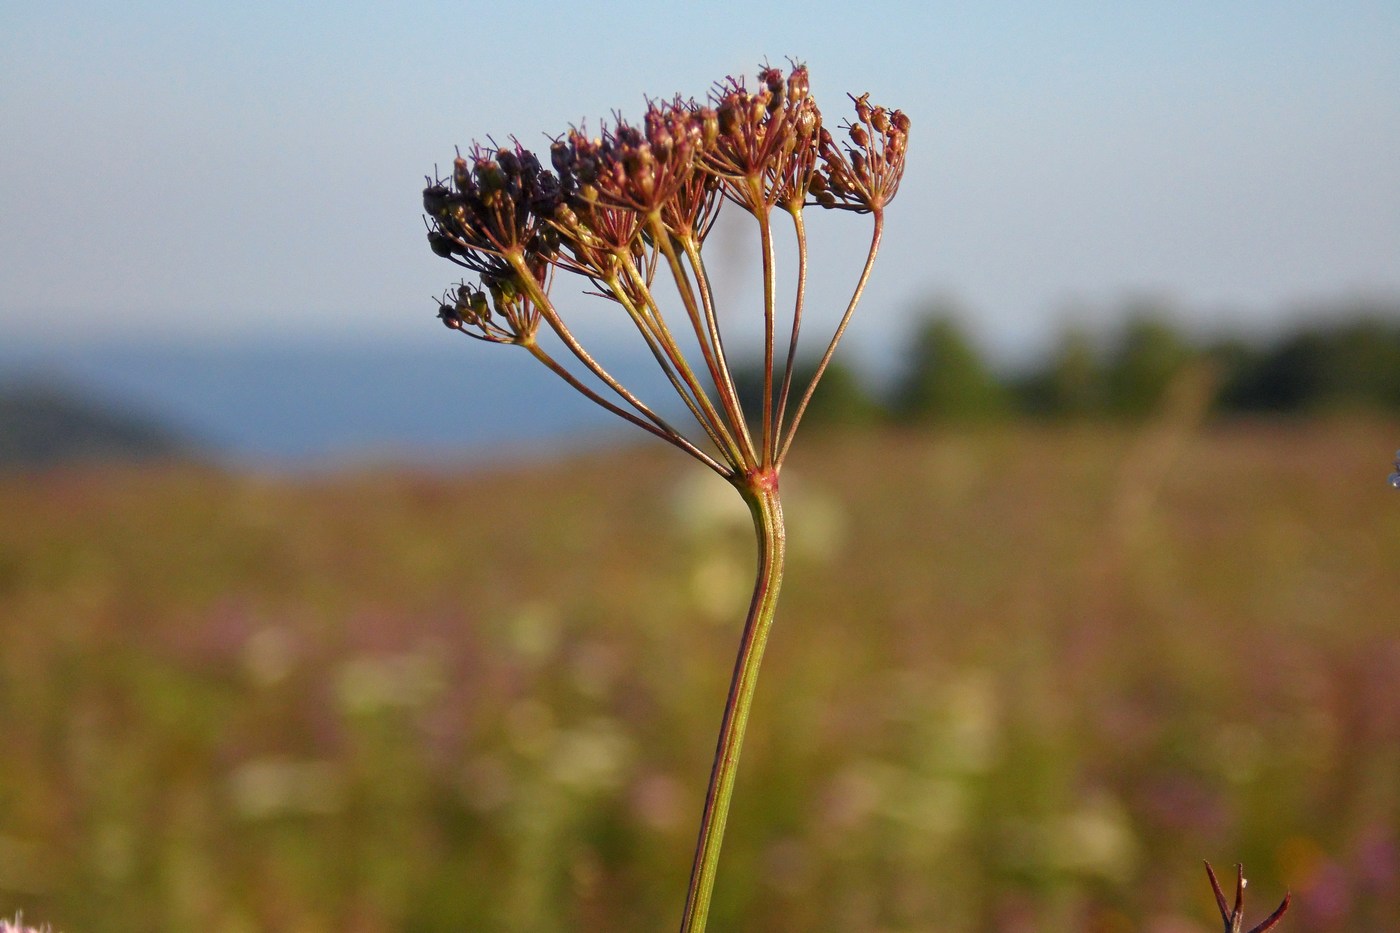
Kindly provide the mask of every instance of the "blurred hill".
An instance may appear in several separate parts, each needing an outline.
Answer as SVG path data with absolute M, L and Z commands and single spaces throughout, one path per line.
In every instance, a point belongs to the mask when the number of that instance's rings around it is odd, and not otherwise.
M 557 380 L 523 353 L 477 346 L 435 327 L 424 340 L 400 344 L 270 341 L 242 344 L 80 343 L 38 346 L 0 343 L 0 384 L 37 382 L 64 387 L 81 398 L 97 398 L 124 409 L 142 412 L 184 435 L 206 439 L 228 465 L 322 466 L 366 459 L 452 462 L 510 451 L 554 447 L 562 440 L 610 438 L 620 429 L 616 419 L 556 385 Z M 620 377 L 656 397 L 665 397 L 650 387 L 656 363 L 645 352 L 604 356 Z
M 190 460 L 200 457 L 198 445 L 154 419 L 136 412 L 107 405 L 56 385 L 34 382 L 0 387 L 0 469 L 48 467 L 72 462 L 153 461 Z

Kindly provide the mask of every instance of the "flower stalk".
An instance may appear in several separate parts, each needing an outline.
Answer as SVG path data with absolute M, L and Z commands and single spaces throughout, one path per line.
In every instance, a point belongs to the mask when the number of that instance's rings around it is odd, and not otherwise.
M 843 124 L 845 139 L 838 144 L 810 93 L 807 69 L 798 63 L 787 73 L 765 66 L 753 91 L 738 77 L 722 80 L 706 100 L 651 101 L 640 126 L 618 118 L 595 137 L 576 127 L 552 141 L 548 168 L 521 144 L 477 146 L 455 158 L 448 178 L 430 177 L 422 195 L 431 250 L 477 276 L 477 284 L 461 282 L 438 300 L 438 316 L 448 327 L 485 342 L 521 346 L 565 383 L 605 409 L 678 448 L 731 483 L 751 509 L 757 540 L 757 577 L 723 714 L 681 926 L 683 933 L 704 931 L 742 745 L 782 577 L 786 541 L 778 478 L 800 421 L 860 300 L 879 249 L 886 207 L 898 190 L 904 166 L 910 120 L 900 111 L 870 105 L 867 95 L 852 98 L 856 118 Z M 752 425 L 737 389 L 702 248 L 722 205 L 735 205 L 754 220 L 763 273 L 762 400 Z M 872 240 L 860 275 L 814 374 L 805 386 L 794 386 L 808 271 L 807 207 L 872 215 Z M 693 421 L 693 437 L 675 426 L 606 370 L 573 333 L 550 292 L 559 271 L 586 279 L 590 291 L 617 305 L 653 356 Z M 796 298 L 789 320 L 778 306 L 777 209 L 790 215 L 797 256 Z M 674 327 L 653 290 L 659 272 L 676 289 L 684 316 Z M 699 345 L 699 365 L 691 364 L 679 338 L 682 333 Z M 540 340 L 550 336 L 567 352 L 551 355 Z
M 752 514 L 758 544 L 756 579 L 724 711 L 699 832 L 681 929 L 682 933 L 699 933 L 705 929 L 726 822 L 757 678 L 775 612 L 784 569 L 786 535 L 776 473 L 756 474 L 749 484 L 737 484 Z

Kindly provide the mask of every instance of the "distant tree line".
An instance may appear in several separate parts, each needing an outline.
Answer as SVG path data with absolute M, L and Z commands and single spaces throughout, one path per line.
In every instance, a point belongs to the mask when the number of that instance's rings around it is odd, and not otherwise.
M 1352 409 L 1400 413 L 1400 303 L 1329 310 L 1271 340 L 1222 339 L 1211 341 L 1193 340 L 1164 309 L 1142 306 L 1126 309 L 1116 333 L 1105 335 L 1074 327 L 1065 330 L 1052 350 L 1033 365 L 1014 373 L 997 372 L 969 335 L 959 313 L 945 305 L 934 305 L 919 316 L 905 342 L 906 354 L 891 386 L 878 392 L 837 357 L 815 393 L 807 417 L 815 423 L 975 423 L 1016 416 L 1050 419 L 1140 419 L 1157 409 L 1173 381 L 1189 370 L 1208 373 L 1214 389 L 1213 408 L 1216 413 L 1303 415 Z M 752 379 L 739 380 L 746 407 L 759 406 Z M 800 364 L 796 384 L 802 385 L 813 364 Z

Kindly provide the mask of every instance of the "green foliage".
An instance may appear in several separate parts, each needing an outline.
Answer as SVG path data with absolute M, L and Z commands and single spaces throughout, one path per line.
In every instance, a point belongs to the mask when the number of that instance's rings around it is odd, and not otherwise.
M 1364 408 L 1393 411 L 1400 410 L 1400 323 L 1379 318 L 1362 318 L 1328 328 L 1317 326 L 1296 332 L 1272 346 L 1258 350 L 1233 346 L 1233 367 L 1221 399 L 1225 407 L 1243 411 L 1298 412 Z
M 882 407 L 851 366 L 834 357 L 828 365 L 803 417 L 803 424 L 808 428 L 823 426 L 853 426 L 866 425 L 882 420 Z M 760 423 L 764 381 L 761 361 L 755 361 L 737 368 L 734 377 L 740 401 L 751 426 Z M 818 361 L 814 359 L 798 360 L 794 368 L 791 392 L 793 409 L 810 383 Z M 781 370 L 775 377 L 773 402 L 776 406 L 781 388 Z
M 1299 414 L 1335 411 L 1400 412 L 1400 307 L 1360 306 L 1320 311 L 1310 317 L 1317 322 L 1299 327 L 1271 343 L 1231 338 L 1204 344 L 1188 339 L 1161 309 L 1141 308 L 1125 310 L 1125 323 L 1105 354 L 1096 351 L 1088 334 L 1069 328 L 1049 360 L 1014 381 L 1014 390 L 1020 412 L 1051 417 L 1109 416 L 1135 421 L 1156 412 L 1169 385 L 1194 362 L 1207 362 L 1218 377 L 1217 412 Z
M 1013 387 L 1019 408 L 1023 413 L 1046 416 L 1077 418 L 1100 414 L 1103 409 L 1106 388 L 1101 359 L 1090 334 L 1079 328 L 1069 328 L 1064 331 L 1056 348 L 1044 366 L 1017 381 Z
M 985 421 L 1007 411 L 1008 395 L 957 322 L 956 314 L 944 306 L 936 306 L 921 319 L 908 341 L 910 348 L 902 377 L 894 392 L 893 407 L 899 420 L 920 423 Z
M 1105 388 L 1103 397 L 1106 413 L 1137 418 L 1146 417 L 1155 410 L 1172 380 L 1193 356 L 1193 350 L 1160 310 L 1140 307 L 1131 311 L 1117 345 L 1106 364 L 1104 376 Z

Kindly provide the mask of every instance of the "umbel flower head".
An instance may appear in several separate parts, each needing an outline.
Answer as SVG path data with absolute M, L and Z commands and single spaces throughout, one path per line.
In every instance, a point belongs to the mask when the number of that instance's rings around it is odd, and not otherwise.
M 448 177 L 430 177 L 422 198 L 431 250 L 469 271 L 476 280 L 459 282 L 438 299 L 438 316 L 448 327 L 487 342 L 521 345 L 593 401 L 673 444 L 730 479 L 777 472 L 812 392 L 859 300 L 879 248 L 885 208 L 896 194 L 903 173 L 910 121 L 903 113 L 870 104 L 867 94 L 852 98 L 855 114 L 833 132 L 825 126 L 804 64 L 787 70 L 764 66 L 753 89 L 734 76 L 720 80 L 705 102 L 678 97 L 649 101 L 640 123 L 616 115 L 595 134 L 578 125 L 555 137 L 544 161 L 513 138 L 507 146 L 477 143 L 455 158 Z M 729 367 L 715 297 L 700 251 L 722 205 L 736 204 L 756 221 L 764 272 L 764 409 L 757 425 L 746 422 Z M 806 292 L 807 249 L 804 210 L 809 207 L 869 214 L 875 218 L 866 262 L 812 380 L 800 393 L 792 385 Z M 549 292 L 556 270 L 583 277 L 588 291 L 613 302 L 630 319 L 704 435 L 693 438 L 671 424 L 607 372 L 579 342 Z M 797 300 L 791 310 L 777 308 L 774 212 L 789 216 L 797 248 Z M 679 294 L 680 307 L 664 310 L 654 290 L 658 273 L 668 277 Z M 560 359 L 539 344 L 541 323 L 565 350 Z M 785 361 L 777 363 L 779 317 L 785 333 Z M 682 350 L 682 343 L 700 350 L 694 361 Z
M 677 98 L 650 101 L 638 124 L 616 116 L 594 135 L 579 125 L 553 138 L 547 164 L 513 139 L 508 146 L 474 144 L 446 178 L 430 177 L 422 195 L 431 249 L 476 276 L 449 289 L 437 300 L 438 316 L 447 327 L 486 342 L 521 346 L 571 386 L 601 406 L 691 455 L 736 486 L 754 518 L 759 557 L 755 585 L 717 744 L 681 928 L 684 933 L 704 931 L 738 759 L 764 645 L 774 615 L 786 547 L 778 475 L 803 413 L 860 300 L 882 240 L 885 209 L 898 191 L 905 164 L 910 121 L 902 112 L 871 105 L 866 94 L 852 98 L 855 116 L 838 129 L 843 141 L 825 127 L 804 66 L 796 64 L 787 73 L 764 66 L 753 90 L 737 77 L 721 80 L 705 102 Z M 723 206 L 735 205 L 752 219 L 762 263 L 762 411 L 751 425 L 740 404 L 702 248 Z M 871 216 L 871 243 L 840 318 L 805 388 L 792 385 L 802 329 L 808 262 L 805 212 L 810 207 Z M 576 337 L 549 288 L 560 272 L 575 276 L 629 319 L 696 424 L 689 434 L 678 429 L 603 367 Z M 775 218 L 789 229 L 796 250 L 794 302 L 779 308 Z M 541 337 L 564 348 L 563 362 L 541 344 Z

